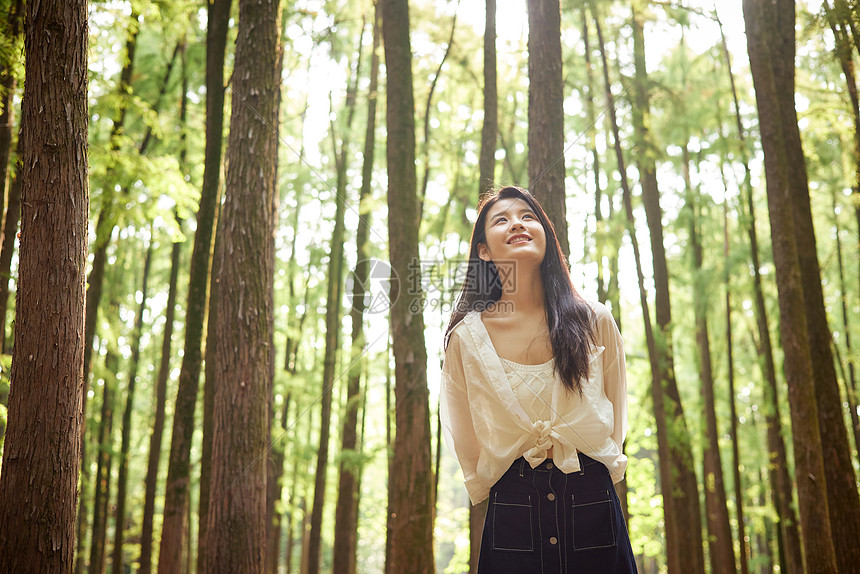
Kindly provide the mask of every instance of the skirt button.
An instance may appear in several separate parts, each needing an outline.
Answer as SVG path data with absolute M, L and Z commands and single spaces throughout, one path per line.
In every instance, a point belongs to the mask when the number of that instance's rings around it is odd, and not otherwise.
M 556 545 L 558 541 L 556 537 L 550 537 L 549 541 L 551 545 Z

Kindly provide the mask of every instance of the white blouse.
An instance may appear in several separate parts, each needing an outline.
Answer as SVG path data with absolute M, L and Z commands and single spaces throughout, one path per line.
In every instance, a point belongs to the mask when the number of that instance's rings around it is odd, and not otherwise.
M 537 400 L 529 388 L 515 383 L 519 366 L 539 374 L 552 371 L 553 361 L 539 365 L 517 365 L 498 356 L 478 312 L 469 312 L 451 333 L 442 370 L 441 409 L 443 432 L 447 445 L 459 462 L 472 504 L 476 504 L 487 498 L 490 488 L 520 455 L 535 469 L 545 458 L 549 448 L 553 448 L 553 462 L 564 473 L 580 471 L 578 451 L 606 465 L 616 483 L 623 478 L 628 463 L 622 449 L 627 427 L 626 369 L 622 338 L 608 309 L 600 303 L 589 303 L 595 314 L 595 346 L 591 353 L 590 376 L 582 385 L 582 395 L 567 389 L 554 375 L 555 383 L 537 394 L 545 399 Z

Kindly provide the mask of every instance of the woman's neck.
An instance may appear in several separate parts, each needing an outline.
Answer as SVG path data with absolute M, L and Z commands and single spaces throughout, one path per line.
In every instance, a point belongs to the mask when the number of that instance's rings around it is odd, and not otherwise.
M 542 278 L 538 267 L 527 269 L 522 264 L 510 270 L 509 280 L 503 282 L 503 292 L 498 302 L 506 304 L 498 309 L 510 309 L 515 313 L 544 313 L 544 290 Z

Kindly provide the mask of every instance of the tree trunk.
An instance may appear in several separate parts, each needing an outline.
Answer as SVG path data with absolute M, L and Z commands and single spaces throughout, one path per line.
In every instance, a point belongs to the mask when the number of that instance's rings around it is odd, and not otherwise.
M 165 417 L 165 407 L 169 374 L 172 342 L 176 304 L 176 295 L 182 243 L 174 242 L 171 251 L 171 263 L 165 321 L 160 365 L 156 382 L 155 411 L 151 434 L 145 488 L 144 511 L 142 521 L 141 545 L 139 573 L 149 574 L 151 567 L 154 509 Z
M 131 418 L 134 405 L 134 397 L 140 354 L 140 350 L 143 322 L 143 314 L 146 308 L 148 289 L 148 282 L 152 256 L 153 243 L 150 241 L 145 257 L 141 289 L 142 297 L 135 320 L 134 334 L 132 344 L 132 353 L 125 406 L 122 419 L 121 444 L 119 459 L 119 472 L 117 482 L 117 500 L 115 514 L 115 532 L 111 572 L 123 573 L 124 556 L 123 552 L 128 472 L 128 458 L 131 436 Z
M 858 416 L 858 400 L 854 357 L 853 359 L 850 332 L 848 301 L 848 288 L 845 280 L 842 245 L 840 237 L 836 202 L 837 198 L 837 191 L 833 189 L 833 211 L 839 279 L 840 298 L 844 339 L 848 368 L 848 374 L 845 381 L 846 391 L 850 413 L 856 451 L 860 460 L 860 416 Z
M 653 386 L 655 403 L 663 403 L 666 422 L 657 421 L 662 490 L 667 534 L 668 565 L 670 574 L 704 572 L 704 560 L 701 532 L 701 513 L 690 438 L 675 378 L 674 368 L 668 274 L 663 238 L 662 213 L 656 174 L 655 150 L 651 141 L 648 80 L 645 65 L 644 23 L 641 11 L 634 6 L 632 22 L 633 26 L 635 77 L 632 112 L 638 168 L 642 189 L 642 198 L 649 230 L 656 296 L 656 322 L 658 326 L 658 339 L 655 346 L 658 356 L 654 362 L 659 380 Z
M 356 235 L 356 265 L 352 282 L 351 337 L 351 352 L 345 415 L 343 420 L 338 495 L 335 513 L 335 529 L 332 570 L 343 574 L 354 574 L 356 570 L 359 489 L 358 480 L 361 464 L 355 460 L 357 441 L 358 411 L 363 401 L 360 384 L 362 367 L 361 358 L 365 351 L 365 338 L 363 326 L 366 293 L 365 288 L 368 277 L 369 218 L 371 211 L 367 208 L 370 199 L 375 140 L 377 91 L 378 87 L 379 11 L 376 7 L 373 20 L 373 37 L 368 94 L 368 116 L 365 134 L 362 174 L 358 211 L 363 215 L 359 220 Z M 344 153 L 341 162 L 346 158 Z
M 340 343 L 342 288 L 344 249 L 344 220 L 346 205 L 346 165 L 350 126 L 353 116 L 356 86 L 360 62 L 360 45 L 355 75 L 348 88 L 347 101 L 347 120 L 340 150 L 334 149 L 337 167 L 337 180 L 335 194 L 335 219 L 329 249 L 329 266 L 328 270 L 325 323 L 325 351 L 323 365 L 321 404 L 321 422 L 316 470 L 314 476 L 314 492 L 311 519 L 309 546 L 308 574 L 318 574 L 320 570 L 322 539 L 322 525 L 328 463 L 332 404 L 332 388 L 335 382 Z M 333 143 L 335 143 L 334 124 L 331 125 Z
M 785 354 L 784 368 L 789 389 L 801 526 L 803 533 L 806 569 L 810 572 L 838 572 L 831 527 L 823 455 L 823 447 L 819 424 L 812 358 L 809 343 L 806 311 L 792 204 L 790 161 L 796 160 L 796 155 L 787 148 L 800 145 L 790 134 L 798 128 L 785 125 L 786 114 L 793 113 L 793 79 L 795 11 L 793 2 L 778 0 L 772 5 L 744 0 L 743 5 L 750 61 L 756 95 L 767 183 L 768 206 L 780 308 L 782 341 Z M 788 101 L 778 90 L 791 85 Z M 789 67 L 780 62 L 787 58 Z M 790 110 L 779 110 L 789 104 Z
M 528 48 L 529 101 L 528 116 L 528 160 L 529 190 L 541 203 L 555 229 L 558 241 L 566 258 L 570 254 L 566 213 L 564 146 L 564 127 L 562 61 L 559 0 L 527 0 L 529 25 Z
M 800 540 L 796 515 L 792 501 L 792 480 L 790 476 L 779 408 L 778 390 L 772 344 L 762 285 L 761 269 L 756 228 L 756 219 L 752 191 L 751 172 L 746 150 L 745 134 L 734 77 L 731 68 L 731 61 L 721 23 L 720 24 L 722 45 L 731 87 L 739 142 L 738 149 L 744 168 L 743 198 L 746 205 L 745 223 L 749 239 L 755 303 L 754 307 L 760 348 L 759 357 L 764 380 L 764 411 L 767 427 L 767 440 L 773 499 L 777 516 L 779 545 L 785 551 L 779 552 L 782 569 L 789 574 L 799 574 L 803 569 Z
M 11 54 L 18 45 L 22 31 L 22 20 L 24 8 L 24 0 L 13 0 L 7 7 L 5 22 L 1 22 L 3 36 L 10 45 L 9 53 L 3 56 L 0 66 L 0 237 L 5 237 L 4 227 L 7 222 L 16 228 L 20 214 L 20 205 L 13 219 L 3 213 L 3 206 L 8 204 L 8 209 L 12 209 L 13 205 L 12 193 L 16 191 L 20 197 L 20 188 L 13 190 L 13 186 L 17 176 L 10 174 L 12 151 L 12 129 L 14 122 L 14 97 L 17 86 L 17 79 L 13 70 L 15 64 Z M 3 249 L 0 253 L 0 312 L 0 350 L 4 350 L 6 346 L 5 322 L 8 298 L 9 265 L 3 266 L 7 248 L 4 240 Z M 11 263 L 11 251 L 7 257 Z M 10 196 L 7 200 L 7 189 Z M 10 242 L 9 249 L 13 248 Z
M 226 197 L 219 229 L 217 258 L 220 266 L 215 339 L 214 404 L 212 434 L 212 467 L 204 563 L 205 572 L 260 573 L 265 567 L 266 442 L 269 432 L 268 400 L 272 381 L 274 352 L 271 346 L 274 230 L 275 226 L 274 178 L 278 135 L 269 127 L 277 124 L 279 80 L 278 55 L 280 8 L 278 1 L 240 0 L 230 129 L 227 152 Z
M 645 285 L 644 274 L 638 241 L 635 231 L 635 221 L 632 203 L 632 195 L 627 176 L 614 100 L 612 96 L 608 65 L 600 20 L 592 5 L 603 69 L 606 98 L 613 138 L 613 142 L 621 185 L 626 219 L 626 229 L 632 245 L 636 267 L 638 285 L 651 373 L 652 393 L 659 438 L 661 426 L 665 427 L 665 408 L 659 378 L 659 368 L 656 345 L 656 339 L 653 332 L 648 301 L 648 295 Z M 659 459 L 661 476 L 668 476 L 669 460 L 665 457 Z M 672 499 L 664 497 L 664 515 L 669 516 L 668 506 Z M 666 523 L 666 538 L 668 542 L 671 525 Z
M 720 171 L 725 193 L 723 199 L 723 255 L 725 294 L 726 346 L 728 392 L 731 421 L 730 428 L 730 435 L 732 447 L 732 462 L 735 503 L 737 513 L 738 529 L 739 556 L 741 568 L 741 574 L 749 574 L 748 551 L 744 508 L 745 504 L 741 479 L 738 431 L 738 419 L 736 409 L 736 395 L 734 379 L 733 326 L 732 317 L 730 240 L 728 212 L 728 196 L 729 188 L 722 159 L 720 165 Z M 721 123 L 720 128 L 720 139 L 724 140 L 723 128 Z
M 224 80 L 224 55 L 231 4 L 231 0 L 213 0 L 208 6 L 206 82 L 207 109 L 205 161 L 202 187 L 191 261 L 185 324 L 185 339 L 176 400 L 168 468 L 162 533 L 158 567 L 160 572 L 178 572 L 181 564 L 181 553 L 185 500 L 188 496 L 190 469 L 190 451 L 202 359 L 202 346 L 203 325 L 209 298 L 209 273 L 216 209 L 220 202 L 219 182 L 223 128 Z M 201 527 L 199 540 L 204 541 L 206 535 Z
M 713 372 L 709 339 L 707 289 L 703 275 L 703 250 L 698 228 L 699 218 L 698 207 L 699 195 L 693 188 L 690 175 L 690 155 L 686 142 L 682 149 L 682 168 L 686 191 L 685 201 L 689 223 L 689 243 L 692 252 L 693 274 L 693 300 L 698 356 L 697 364 L 700 376 L 705 425 L 703 472 L 709 553 L 711 572 L 715 574 L 737 574 L 731 528 L 729 520 L 719 444 L 719 433 L 716 414 Z
M 495 183 L 495 156 L 498 127 L 498 111 L 496 45 L 496 0 L 485 0 L 485 26 L 483 58 L 483 76 L 484 114 L 479 161 L 479 198 Z M 469 520 L 470 542 L 469 574 L 476 574 L 484 522 L 489 502 L 485 501 L 474 506 L 469 503 Z
M 87 256 L 88 180 L 88 157 L 87 56 L 88 32 L 86 2 L 46 0 L 40 3 L 27 3 L 25 25 L 25 79 L 20 140 L 23 218 L 16 308 L 17 314 L 6 432 L 0 478 L 0 570 L 7 572 L 67 573 L 72 569 L 81 437 L 82 370 L 84 347 L 84 282 Z
M 498 126 L 497 66 L 496 59 L 496 0 L 485 0 L 485 31 L 483 41 L 483 85 L 484 113 L 481 136 L 481 145 L 479 157 L 479 183 L 478 196 L 480 197 L 495 182 L 495 156 Z
M 117 351 L 110 342 L 105 358 L 105 365 L 108 372 L 104 382 L 101 416 L 99 427 L 96 480 L 94 485 L 93 506 L 93 520 L 88 573 L 93 574 L 103 574 L 105 570 L 107 519 L 110 495 L 111 469 L 113 457 L 112 435 L 114 404 L 114 394 L 116 389 L 119 366 L 119 357 Z M 118 311 L 118 306 L 111 305 L 112 309 Z
M 283 475 L 285 456 L 285 446 L 282 440 L 290 428 L 287 423 L 291 400 L 291 395 L 287 394 L 281 416 L 279 436 L 269 441 L 271 445 L 272 458 L 267 469 L 266 523 L 267 527 L 267 548 L 265 573 L 277 574 L 280 548 L 281 528 L 281 514 L 276 507 L 278 502 L 281 498 L 283 487 L 281 480 Z
M 422 161 L 424 170 L 418 195 L 417 221 L 419 226 L 423 216 L 423 210 L 427 187 L 429 182 L 430 172 L 430 121 L 433 97 L 439 78 L 453 46 L 460 0 L 458 1 L 452 21 L 449 38 L 443 56 L 440 60 L 432 79 L 426 102 L 424 114 L 423 130 Z
M 434 573 L 432 476 L 430 448 L 429 393 L 427 385 L 426 354 L 421 286 L 392 283 L 390 318 L 395 362 L 396 430 L 389 483 L 390 549 L 386 564 L 387 572 Z M 405 279 L 411 276 L 419 260 L 415 165 L 415 140 L 412 65 L 408 1 L 404 0 L 382 0 L 383 35 L 387 83 L 387 146 L 389 245 L 392 275 Z
M 0 322 L 0 351 L 8 353 L 5 325 L 10 291 L 9 286 L 11 279 L 11 267 L 21 210 L 21 184 L 20 167 L 12 177 L 9 187 L 8 200 L 3 227 L 2 249 L 0 249 Z
M 793 97 L 795 85 L 794 77 L 795 31 L 794 3 L 776 19 L 779 35 L 774 37 L 770 48 L 780 55 L 773 60 L 775 95 L 778 100 L 788 171 L 786 183 L 789 188 L 789 210 L 792 215 L 800 274 L 803 299 L 805 307 L 816 402 L 823 452 L 826 491 L 837 563 L 840 571 L 849 572 L 860 567 L 860 501 L 847 432 L 832 348 L 832 337 L 827 319 L 810 202 L 806 162 L 803 152 Z M 852 102 L 857 99 L 856 85 Z

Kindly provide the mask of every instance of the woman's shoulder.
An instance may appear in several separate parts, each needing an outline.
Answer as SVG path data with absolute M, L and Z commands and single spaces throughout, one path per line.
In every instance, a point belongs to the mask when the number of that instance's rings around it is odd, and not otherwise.
M 595 322 L 599 323 L 608 319 L 613 319 L 612 313 L 606 305 L 598 301 L 589 300 L 585 300 L 585 302 L 589 307 L 594 315 Z

